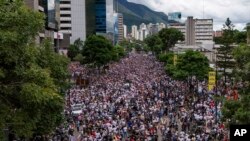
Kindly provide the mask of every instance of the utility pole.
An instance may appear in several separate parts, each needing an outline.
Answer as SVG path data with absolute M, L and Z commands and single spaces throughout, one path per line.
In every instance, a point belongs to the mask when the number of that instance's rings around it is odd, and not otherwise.
M 216 81 L 215 86 L 215 98 L 217 98 L 218 94 L 218 75 L 217 60 L 217 51 L 216 53 L 216 58 L 215 62 L 216 72 L 216 78 L 215 83 Z M 218 115 L 218 111 L 217 107 L 218 103 L 217 104 L 217 99 L 215 99 L 215 121 L 217 125 L 218 121 L 217 116 Z

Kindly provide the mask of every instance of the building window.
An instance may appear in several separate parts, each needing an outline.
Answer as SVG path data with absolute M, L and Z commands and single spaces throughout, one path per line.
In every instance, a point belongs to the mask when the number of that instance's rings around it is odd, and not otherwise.
M 60 8 L 60 10 L 71 10 L 71 8 Z
M 61 30 L 71 30 L 71 27 L 61 27 Z
M 60 4 L 70 4 L 70 1 L 60 1 Z
M 63 23 L 68 24 L 66 23 L 70 24 L 72 22 L 70 21 L 61 21 L 61 24 L 65 24 Z
M 71 15 L 69 14 L 62 14 L 59 16 L 64 17 L 71 17 Z

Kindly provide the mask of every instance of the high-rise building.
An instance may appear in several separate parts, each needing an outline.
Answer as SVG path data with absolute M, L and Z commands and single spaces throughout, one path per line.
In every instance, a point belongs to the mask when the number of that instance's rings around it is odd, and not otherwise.
M 85 41 L 86 39 L 86 15 L 85 10 L 86 6 L 85 4 L 85 0 L 71 0 L 71 26 L 72 24 L 71 30 L 72 32 L 70 42 L 72 43 L 76 40 L 80 38 L 81 40 Z
M 160 31 L 165 28 L 166 28 L 166 25 L 164 23 L 160 23 L 158 27 L 158 31 Z
M 213 41 L 213 19 L 195 19 L 195 40 L 196 44 L 200 44 L 205 41 L 205 42 L 208 41 Z
M 155 24 L 150 24 L 148 27 L 149 35 L 157 34 L 159 31 L 159 23 Z
M 168 14 L 168 20 L 170 20 L 180 22 L 181 18 L 181 12 L 171 12 L 169 13 Z
M 132 28 L 132 37 L 136 39 L 138 39 L 138 30 L 136 25 L 133 25 Z
M 119 35 L 118 38 L 118 42 L 122 41 L 124 37 L 124 33 L 123 22 L 123 15 L 120 13 L 118 13 L 118 31 Z
M 59 4 L 59 0 L 24 0 L 24 3 L 30 8 L 36 11 L 38 11 L 44 13 L 46 16 L 45 22 L 45 26 L 44 30 L 40 31 L 39 35 L 36 38 L 36 43 L 40 44 L 43 40 L 45 38 L 49 38 L 54 39 L 54 46 L 57 52 L 59 48 L 59 39 L 60 41 L 63 37 L 64 36 L 60 33 L 58 33 L 58 31 L 60 24 L 60 16 L 59 11 L 60 13 Z
M 114 42 L 114 0 L 86 0 L 86 22 L 87 36 L 94 34 L 102 35 Z
M 143 23 L 140 25 L 140 29 L 138 31 L 138 39 L 142 41 L 148 36 L 149 32 L 148 28 L 149 26 L 153 26 L 153 24 L 147 26 L 145 23 Z
M 63 48 L 68 48 L 70 44 L 70 40 L 72 33 L 72 20 L 71 13 L 72 15 L 71 8 L 71 0 L 60 0 L 60 32 L 63 33 L 64 37 L 62 41 L 61 40 L 60 44 L 62 47 Z
M 141 28 L 139 31 L 139 40 L 143 41 L 148 35 L 149 35 L 148 30 L 147 28 Z
M 249 44 L 250 46 L 250 23 L 248 23 L 247 26 L 247 44 Z
M 141 23 L 143 24 L 140 24 L 139 28 L 140 26 L 140 30 L 141 29 L 147 28 L 147 25 L 145 23 Z
M 123 34 L 124 38 L 127 38 L 127 26 L 125 25 L 123 25 L 123 29 L 124 35 Z
M 85 2 L 86 8 L 86 12 L 85 12 L 87 16 L 86 17 L 86 36 L 87 36 L 91 35 L 96 34 L 96 7 L 95 9 L 96 5 L 95 6 L 96 1 L 94 0 L 85 0 L 86 4 Z
M 186 35 L 185 39 L 186 45 L 195 45 L 195 23 L 193 17 L 189 16 L 188 18 L 187 16 L 186 25 Z
M 71 29 L 72 25 L 71 20 L 72 22 L 71 13 L 72 13 L 71 10 L 71 0 L 60 0 L 60 32 L 67 34 L 70 34 L 70 36 L 72 32 Z
M 169 23 L 169 28 L 173 28 L 177 29 L 182 32 L 185 37 L 186 33 L 186 27 L 185 23 L 171 23 L 170 25 Z
M 123 40 L 124 36 L 123 25 L 123 15 L 120 13 L 114 13 L 114 44 L 118 44 L 119 42 Z

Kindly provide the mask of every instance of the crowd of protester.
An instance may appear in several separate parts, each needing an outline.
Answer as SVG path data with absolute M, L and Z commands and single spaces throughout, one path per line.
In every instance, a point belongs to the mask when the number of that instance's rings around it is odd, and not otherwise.
M 174 80 L 165 73 L 163 64 L 157 61 L 155 57 L 151 55 L 143 54 L 130 53 L 128 57 L 122 59 L 118 62 L 109 64 L 109 69 L 103 74 L 99 74 L 91 75 L 89 85 L 85 87 L 75 86 L 70 89 L 66 98 L 67 104 L 65 111 L 69 124 L 68 129 L 73 140 L 88 141 L 179 141 L 194 141 L 227 140 L 228 136 L 223 123 L 220 122 L 222 104 L 213 100 L 214 91 L 207 91 L 207 86 L 206 82 L 196 82 L 195 80 L 185 81 L 180 81 Z M 73 79 L 82 74 L 84 78 L 91 73 L 87 69 L 79 64 L 73 64 L 70 68 Z M 82 104 L 82 114 L 72 114 L 72 105 Z M 217 89 L 219 95 L 223 94 L 223 89 Z M 225 96 L 231 94 L 231 89 L 224 93 Z

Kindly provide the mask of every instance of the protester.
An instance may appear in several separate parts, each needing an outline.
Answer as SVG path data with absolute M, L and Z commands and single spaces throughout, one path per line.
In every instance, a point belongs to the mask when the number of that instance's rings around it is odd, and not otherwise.
M 215 115 L 216 111 L 215 104 L 212 93 L 207 91 L 205 82 L 199 82 L 196 88 L 199 95 L 189 90 L 189 86 L 187 82 L 174 80 L 165 73 L 163 63 L 158 62 L 154 56 L 150 55 L 131 53 L 128 58 L 124 58 L 117 62 L 109 64 L 109 70 L 104 74 L 91 75 L 89 70 L 79 64 L 75 64 L 70 67 L 72 73 L 72 77 L 76 78 L 78 76 L 90 78 L 90 83 L 88 87 L 84 88 L 77 86 L 70 89 L 66 99 L 69 102 L 64 112 L 72 118 L 74 127 L 70 127 L 81 134 L 81 141 L 107 141 L 111 140 L 118 141 L 174 141 L 178 140 L 183 141 L 206 141 L 218 138 L 226 138 L 224 129 L 222 123 L 216 123 Z M 78 115 L 72 115 L 71 107 L 76 104 L 82 104 L 82 114 Z M 217 107 L 218 119 L 220 114 L 221 103 L 217 103 Z M 218 88 L 217 92 L 221 93 L 222 89 Z

